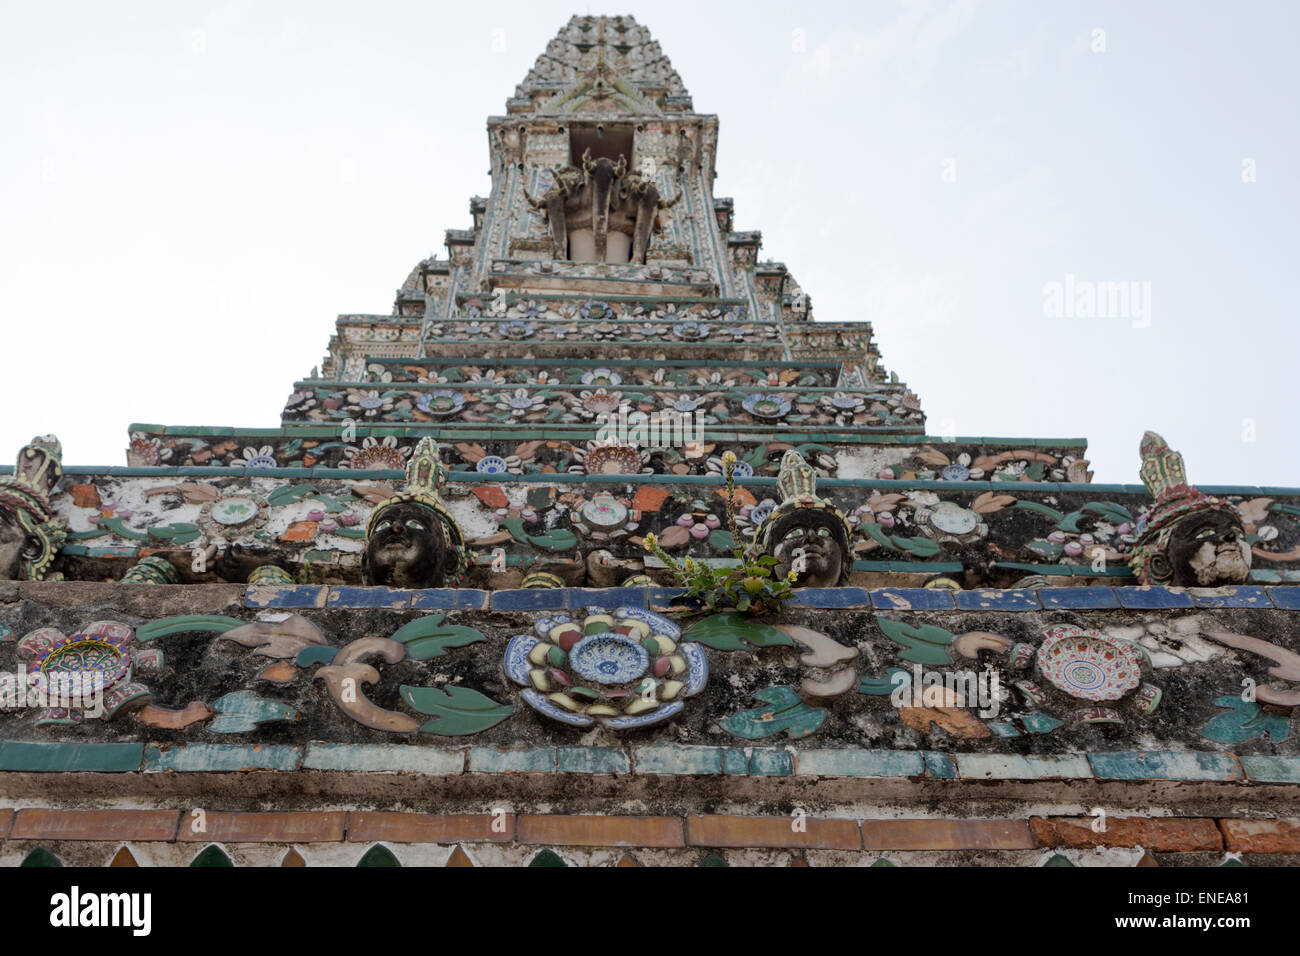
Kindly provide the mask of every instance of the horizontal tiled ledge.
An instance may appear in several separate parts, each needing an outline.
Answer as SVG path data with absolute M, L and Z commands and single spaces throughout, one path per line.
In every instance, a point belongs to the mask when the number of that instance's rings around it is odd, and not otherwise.
M 1085 438 L 1040 439 L 991 436 L 968 436 L 946 437 L 913 432 L 902 434 L 882 434 L 863 430 L 863 426 L 841 427 L 830 425 L 795 425 L 776 423 L 772 426 L 724 424 L 710 426 L 710 433 L 750 435 L 773 441 L 796 436 L 806 439 L 817 433 L 847 440 L 859 438 L 866 444 L 935 444 L 949 447 L 966 446 L 1005 446 L 1009 449 L 1052 448 L 1085 448 Z M 465 429 L 510 434 L 536 430 L 520 423 L 466 423 L 444 422 L 391 424 L 357 422 L 357 435 L 394 436 L 398 437 L 422 435 L 433 429 L 455 430 L 457 437 L 463 436 Z M 288 433 L 284 427 L 246 428 L 229 426 L 171 425 L 152 423 L 132 423 L 127 430 L 154 435 L 176 435 L 214 437 L 279 437 Z M 294 437 L 327 437 L 337 435 L 341 426 L 307 422 L 291 424 Z M 1149 494 L 1143 485 L 1107 485 L 1082 484 L 1072 487 Z M 594 426 L 574 423 L 539 423 L 545 430 L 595 432 Z M 1055 488 L 1053 483 L 997 482 L 1003 486 L 1047 485 Z M 962 484 L 958 482 L 938 482 L 945 485 Z M 13 466 L 0 466 L 11 471 Z
M 597 359 L 525 358 L 510 358 L 509 365 L 520 366 L 604 368 L 609 367 L 643 367 L 643 362 L 631 359 Z M 811 368 L 838 370 L 843 364 L 839 361 L 800 361 L 786 360 L 770 361 L 737 360 L 727 363 L 732 366 L 765 369 L 773 367 L 802 369 Z M 375 357 L 370 363 L 380 365 L 429 367 L 434 368 L 466 365 L 466 359 L 446 356 L 413 358 Z M 656 364 L 668 368 L 686 368 L 694 371 L 699 370 L 698 363 L 686 360 L 665 360 Z M 329 384 L 332 380 L 320 379 L 307 379 L 311 383 Z
M 513 844 L 522 846 L 668 848 L 779 848 L 854 851 L 925 851 L 1137 848 L 1160 853 L 1294 854 L 1300 851 L 1300 819 L 1110 816 L 1100 829 L 1094 817 L 1034 816 L 1027 818 L 950 818 L 940 817 L 867 819 L 798 814 L 787 815 L 699 814 L 660 816 L 494 812 L 445 814 L 408 811 L 336 810 L 219 812 L 117 808 L 94 809 L 0 808 L 0 838 L 16 841 L 249 844 Z
M 465 392 L 569 392 L 579 389 L 600 389 L 625 393 L 677 393 L 782 394 L 790 393 L 849 394 L 876 397 L 881 393 L 901 391 L 899 386 L 876 384 L 853 386 L 742 384 L 727 386 L 712 385 L 626 382 L 615 385 L 592 385 L 576 382 L 520 383 L 516 382 L 484 383 L 456 382 L 379 382 L 351 379 L 329 380 L 297 380 L 292 384 L 296 392 L 302 386 L 401 393 L 406 392 L 442 391 Z M 441 425 L 450 423 L 437 422 L 430 424 Z
M 254 474 L 231 466 L 136 467 L 118 466 L 68 466 L 63 471 L 70 476 L 139 477 L 237 477 L 249 474 L 258 478 L 297 478 L 310 477 L 341 480 L 400 480 L 405 473 L 391 469 L 358 470 L 326 467 L 256 469 Z M 637 474 L 616 475 L 565 473 L 550 473 L 519 475 L 450 471 L 447 476 L 449 483 L 466 485 L 505 484 L 532 486 L 576 484 L 641 485 L 669 486 L 684 485 L 723 486 L 722 477 L 713 475 Z M 946 491 L 955 494 L 978 494 L 988 491 L 1015 491 L 1023 493 L 1069 494 L 1094 496 L 1098 493 L 1094 485 L 1073 483 L 1025 482 L 946 481 L 931 479 L 842 479 L 826 478 L 818 480 L 818 488 L 858 488 L 875 491 L 900 491 L 919 490 Z M 1300 497 L 1300 489 L 1207 488 L 1201 489 L 1209 493 Z M 775 487 L 777 478 L 754 476 L 736 482 L 742 487 Z M 1125 486 L 1124 494 L 1149 495 L 1141 486 Z M 0 466 L 0 475 L 13 474 L 13 466 Z
M 1208 751 L 1129 751 L 1049 754 L 965 753 L 913 750 L 628 744 L 624 747 L 550 746 L 517 749 L 482 746 L 439 747 L 404 744 L 362 744 L 310 741 L 299 745 L 22 742 L 0 741 L 0 772 L 87 773 L 223 773 L 257 771 L 286 772 L 307 771 L 426 776 L 602 775 L 616 777 L 683 777 L 688 776 L 838 778 L 869 780 L 930 779 L 958 784 L 964 781 L 1178 781 L 1262 785 L 1300 785 L 1300 756 L 1246 755 Z
M 982 589 L 960 590 L 917 588 L 807 588 L 795 590 L 793 606 L 808 608 L 901 611 L 1029 612 L 1059 609 L 1086 610 L 1205 608 L 1240 608 L 1289 611 L 1300 611 L 1300 586 L 1259 587 L 1251 585 L 1213 589 L 1189 589 L 1157 587 L 1093 587 L 1045 587 L 1033 589 Z M 591 606 L 611 608 L 625 606 L 664 610 L 687 610 L 691 606 L 683 589 L 664 587 L 571 588 L 486 590 L 463 588 L 411 589 L 339 585 L 250 586 L 245 592 L 244 605 L 254 608 L 378 608 L 398 610 L 457 610 L 542 611 L 575 610 Z M 928 563 L 890 563 L 890 570 L 938 573 L 952 568 Z

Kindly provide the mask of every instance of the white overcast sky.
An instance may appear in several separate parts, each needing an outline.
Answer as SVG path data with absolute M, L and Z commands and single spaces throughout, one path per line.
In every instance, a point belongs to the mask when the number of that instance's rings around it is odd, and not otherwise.
M 652 30 L 702 111 L 721 116 L 716 194 L 735 197 L 737 228 L 763 230 L 763 257 L 787 262 L 823 320 L 872 320 L 885 363 L 920 395 L 934 435 L 1087 437 L 1097 482 L 1137 482 L 1139 437 L 1151 427 L 1186 454 L 1191 480 L 1203 484 L 1300 485 L 1296 311 L 1300 257 L 1300 6 L 1265 2 L 1052 2 L 638 3 L 228 2 L 3 3 L 0 19 L 0 372 L 7 403 L 0 424 L 0 460 L 36 433 L 58 433 L 69 465 L 124 465 L 128 423 L 274 426 L 292 382 L 320 362 L 337 313 L 390 311 L 393 293 L 417 259 L 442 250 L 443 230 L 468 226 L 468 197 L 488 193 L 486 116 L 497 113 L 557 29 L 574 13 L 631 13 Z M 1075 280 L 1150 283 L 1150 318 L 1051 318 L 1044 314 L 1045 285 Z

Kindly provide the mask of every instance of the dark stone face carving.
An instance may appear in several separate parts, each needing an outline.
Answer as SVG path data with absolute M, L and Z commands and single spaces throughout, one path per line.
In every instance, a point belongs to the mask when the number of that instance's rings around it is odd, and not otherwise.
M 852 567 L 848 541 L 842 523 L 830 514 L 811 509 L 801 509 L 779 519 L 772 531 L 771 540 L 775 542 L 772 555 L 779 560 L 774 572 L 784 577 L 792 570 L 796 571 L 795 587 L 834 587 L 848 583 Z
M 1171 530 L 1167 551 L 1168 567 L 1153 567 L 1153 577 L 1162 577 L 1161 572 L 1167 570 L 1173 575 L 1169 583 L 1179 586 L 1208 587 L 1242 584 L 1248 581 L 1252 557 L 1241 522 L 1230 513 L 1218 509 L 1193 513 L 1179 520 Z
M 443 586 L 449 559 L 447 542 L 441 521 L 428 509 L 413 503 L 400 503 L 386 509 L 372 531 L 365 550 L 365 575 L 368 584 L 398 587 L 429 588 Z
M 0 504 L 0 580 L 11 580 L 25 577 L 24 570 L 26 563 L 36 558 L 41 552 L 41 542 L 24 527 L 15 511 Z

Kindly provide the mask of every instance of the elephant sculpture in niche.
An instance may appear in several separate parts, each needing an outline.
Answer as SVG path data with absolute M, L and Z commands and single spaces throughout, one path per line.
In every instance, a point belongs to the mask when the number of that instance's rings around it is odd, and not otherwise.
M 582 167 L 564 166 L 552 171 L 553 183 L 539 201 L 525 192 L 525 197 L 531 206 L 542 211 L 548 223 L 554 259 L 644 263 L 652 233 L 656 227 L 659 210 L 673 206 L 680 198 L 680 194 L 672 200 L 662 200 L 652 179 L 637 172 L 629 172 L 626 157 L 621 154 L 616 162 L 606 157 L 592 159 L 589 148 L 582 156 Z

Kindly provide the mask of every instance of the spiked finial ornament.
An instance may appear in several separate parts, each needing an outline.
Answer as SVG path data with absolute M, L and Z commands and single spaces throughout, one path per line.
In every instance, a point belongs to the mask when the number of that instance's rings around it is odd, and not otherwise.
M 28 542 L 22 553 L 23 567 L 29 580 L 43 580 L 67 536 L 66 522 L 53 508 L 50 498 L 63 474 L 61 463 L 62 450 L 58 438 L 51 436 L 38 436 L 20 450 L 13 476 L 0 476 L 0 508 L 11 512 Z
M 1187 485 L 1184 460 L 1181 454 L 1170 449 L 1166 441 L 1159 435 L 1151 431 L 1146 431 L 1139 448 L 1142 461 L 1140 472 L 1143 483 L 1158 502 L 1199 493 Z
M 1139 533 L 1129 565 L 1139 583 L 1145 585 L 1170 583 L 1178 574 L 1170 555 L 1170 545 L 1177 525 L 1189 516 L 1219 511 L 1239 525 L 1242 519 L 1239 510 L 1230 502 L 1206 495 L 1188 482 L 1183 455 L 1170 449 L 1167 442 L 1158 434 L 1147 430 L 1140 444 L 1141 464 L 1140 475 L 1144 484 L 1154 497 L 1154 505 Z

